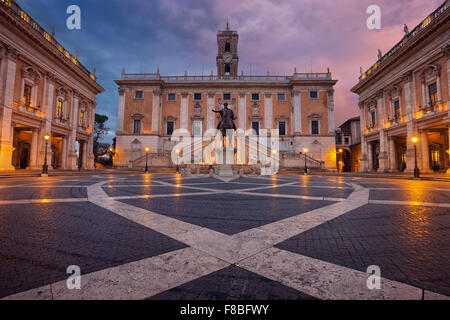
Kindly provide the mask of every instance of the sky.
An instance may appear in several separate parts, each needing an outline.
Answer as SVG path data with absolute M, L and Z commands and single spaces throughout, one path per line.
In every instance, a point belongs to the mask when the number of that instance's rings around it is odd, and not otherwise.
M 239 73 L 264 75 L 269 71 L 271 75 L 292 75 L 295 67 L 298 72 L 326 72 L 329 67 L 333 77 L 339 81 L 335 87 L 335 117 L 337 127 L 351 117 L 358 115 L 358 97 L 349 91 L 358 81 L 361 66 L 365 71 L 376 62 L 378 48 L 385 54 L 404 36 L 403 25 L 407 24 L 410 31 L 445 1 L 443 0 L 210 0 L 18 0 L 18 4 L 46 30 L 55 27 L 55 38 L 73 55 L 78 49 L 80 62 L 91 71 L 95 67 L 98 81 L 105 89 L 104 93 L 98 96 L 96 112 L 110 117 L 107 125 L 111 130 L 105 141 L 110 141 L 114 135 L 117 120 L 118 98 L 117 86 L 114 81 L 120 78 L 123 68 L 129 73 L 154 73 L 159 66 L 161 75 L 182 75 L 187 71 L 188 75 L 216 74 L 217 32 L 224 29 L 228 16 L 230 28 L 239 32 Z M 66 12 L 69 5 L 78 5 L 81 10 L 81 30 L 67 30 L 66 21 L 69 16 Z M 366 11 L 371 4 L 381 8 L 381 30 L 369 30 L 365 24 L 370 15 Z

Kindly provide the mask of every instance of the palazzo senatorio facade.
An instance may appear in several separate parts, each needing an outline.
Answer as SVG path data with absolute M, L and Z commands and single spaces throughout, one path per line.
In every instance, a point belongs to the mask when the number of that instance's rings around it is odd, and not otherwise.
M 449 108 L 450 74 L 450 1 L 446 1 L 411 31 L 405 29 L 404 38 L 382 57 L 366 72 L 362 73 L 358 84 L 352 88 L 352 92 L 358 94 L 361 120 L 362 146 L 360 164 L 360 171 L 396 172 L 401 171 L 412 172 L 415 167 L 415 159 L 414 144 L 416 144 L 418 167 L 422 172 L 450 172 L 450 112 Z M 413 143 L 413 138 L 417 138 L 417 142 Z
M 280 137 L 280 152 L 282 166 L 303 166 L 300 155 L 304 147 L 308 149 L 309 160 L 322 163 L 325 168 L 336 171 L 334 108 L 334 92 L 333 88 L 337 81 L 332 79 L 331 73 L 294 73 L 288 76 L 274 76 L 269 74 L 261 76 L 239 74 L 238 33 L 229 29 L 228 24 L 226 29 L 217 34 L 218 54 L 216 58 L 217 73 L 205 76 L 163 76 L 158 72 L 151 74 L 131 74 L 123 72 L 120 80 L 115 81 L 119 87 L 118 119 L 115 158 L 115 167 L 138 167 L 144 164 L 145 148 L 150 147 L 150 157 L 153 164 L 171 166 L 168 155 L 176 143 L 170 139 L 173 131 L 181 128 L 186 129 L 194 135 L 201 135 L 208 129 L 216 128 L 220 117 L 210 109 L 220 110 L 225 102 L 235 112 L 237 129 L 254 129 L 257 133 L 262 129 L 278 129 Z
M 94 75 L 81 65 L 77 58 L 72 55 L 57 42 L 52 34 L 45 31 L 14 1 L 0 0 L 0 170 L 33 169 L 41 169 L 44 163 L 45 153 L 45 135 L 49 135 L 47 158 L 49 169 L 94 169 L 93 144 L 93 131 L 96 102 L 96 95 L 104 91 L 96 81 Z

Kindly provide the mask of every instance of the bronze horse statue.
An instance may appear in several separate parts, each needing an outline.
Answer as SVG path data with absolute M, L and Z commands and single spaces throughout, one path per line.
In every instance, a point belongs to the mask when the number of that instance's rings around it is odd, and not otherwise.
M 235 119 L 234 111 L 228 108 L 228 103 L 225 103 L 223 109 L 218 111 L 214 110 L 211 110 L 215 113 L 219 113 L 221 117 L 221 119 L 217 127 L 217 129 L 221 132 L 223 137 L 227 136 L 226 135 L 226 130 L 231 129 L 236 130 L 236 126 L 234 121 Z

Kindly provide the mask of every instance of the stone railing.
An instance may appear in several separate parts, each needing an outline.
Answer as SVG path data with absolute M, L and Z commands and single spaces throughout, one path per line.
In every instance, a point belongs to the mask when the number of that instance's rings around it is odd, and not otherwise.
M 273 76 L 269 75 L 263 76 L 252 76 L 244 75 L 233 77 L 228 76 L 220 77 L 216 75 L 202 76 L 190 76 L 186 75 L 182 76 L 162 76 L 158 73 L 137 73 L 131 74 L 123 73 L 121 79 L 121 80 L 138 81 L 153 81 L 176 82 L 200 82 L 223 81 L 258 82 L 287 82 L 295 80 L 314 80 L 319 81 L 328 80 L 332 80 L 331 73 L 295 73 L 291 76 Z

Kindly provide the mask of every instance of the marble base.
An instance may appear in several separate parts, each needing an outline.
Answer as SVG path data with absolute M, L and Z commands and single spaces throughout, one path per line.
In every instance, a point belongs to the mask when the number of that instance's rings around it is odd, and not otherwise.
M 234 174 L 231 165 L 219 165 L 218 169 L 217 170 L 216 174 L 221 177 L 232 177 Z

